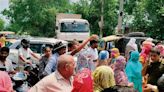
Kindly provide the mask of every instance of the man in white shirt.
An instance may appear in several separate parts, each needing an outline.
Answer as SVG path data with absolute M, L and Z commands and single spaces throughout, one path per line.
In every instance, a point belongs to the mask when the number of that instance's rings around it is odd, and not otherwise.
M 74 73 L 75 67 L 75 63 L 73 57 L 74 56 L 64 54 L 64 55 L 59 56 L 58 61 L 58 63 L 57 70 L 51 74 L 45 77 L 30 89 L 28 92 L 71 92 L 72 88 L 73 88 L 72 85 L 72 76 Z
M 21 42 L 22 47 L 21 48 L 20 47 L 18 51 L 19 57 L 19 64 L 23 65 L 28 64 L 32 64 L 31 58 L 32 56 L 36 58 L 37 60 L 38 58 L 38 62 L 40 58 L 38 56 L 37 57 L 35 53 L 32 52 L 34 51 L 30 51 L 32 50 L 28 47 L 30 47 L 29 41 L 25 39 L 22 39 Z
M 97 51 L 98 45 L 98 39 L 96 39 L 91 41 L 90 42 L 90 46 L 87 50 L 87 51 L 86 55 L 89 60 L 88 62 L 90 70 L 93 71 L 95 70 L 97 62 L 98 56 L 98 49 Z
M 98 57 L 98 53 L 97 49 L 98 45 L 98 39 L 93 39 L 95 40 L 91 40 L 90 43 L 90 47 L 85 50 L 84 50 L 79 54 L 78 59 L 78 63 L 77 64 L 78 70 L 81 70 L 83 68 L 88 68 L 92 71 L 94 71 L 96 67 Z
M 9 54 L 9 48 L 7 47 L 2 47 L 0 50 L 0 68 L 5 68 L 5 70 L 9 73 L 15 73 L 14 69 L 13 68 L 12 62 L 8 59 L 6 59 Z

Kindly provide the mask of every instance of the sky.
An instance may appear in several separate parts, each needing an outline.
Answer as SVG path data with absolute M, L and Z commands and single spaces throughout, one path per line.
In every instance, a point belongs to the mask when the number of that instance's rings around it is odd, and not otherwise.
M 9 7 L 9 0 L 0 0 L 0 18 L 2 18 L 7 24 L 8 22 L 8 21 L 1 13 L 4 9 Z

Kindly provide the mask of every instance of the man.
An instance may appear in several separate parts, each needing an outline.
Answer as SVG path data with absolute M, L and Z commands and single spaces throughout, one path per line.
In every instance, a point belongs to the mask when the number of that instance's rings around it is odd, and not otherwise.
M 55 71 L 57 67 L 58 62 L 57 61 L 58 57 L 61 55 L 65 54 L 66 52 L 66 47 L 62 42 L 58 42 L 58 43 L 54 45 L 54 50 L 53 51 L 55 52 L 49 60 L 45 68 L 43 73 L 44 75 L 48 75 Z
M 0 67 L 3 68 L 1 67 L 7 68 L 5 70 L 9 73 L 15 73 L 14 69 L 13 68 L 12 62 L 8 59 L 6 59 L 9 54 L 9 48 L 7 47 L 2 47 L 0 50 Z
M 87 39 L 84 41 L 82 41 L 84 42 L 80 44 L 75 40 L 71 43 L 68 44 L 68 52 L 70 52 L 70 55 L 74 55 L 73 56 L 85 47 L 88 42 L 93 40 L 97 40 L 98 38 L 98 36 L 97 35 L 93 35 Z
M 59 56 L 58 61 L 58 63 L 57 70 L 51 74 L 45 77 L 30 89 L 29 92 L 71 92 L 72 88 L 73 88 L 72 85 L 72 76 L 74 73 L 75 67 L 75 63 L 73 57 L 74 56 L 67 55 L 66 54 Z
M 98 53 L 97 49 L 98 45 L 98 39 L 93 39 L 95 40 L 91 40 L 90 43 L 90 47 L 80 53 L 78 57 L 78 65 L 77 63 L 78 70 L 81 70 L 83 68 L 88 68 L 92 71 L 94 71 L 96 67 L 98 57 Z
M 153 85 L 157 85 L 157 82 L 160 77 L 161 77 L 164 72 L 164 65 L 161 61 L 160 63 L 160 52 L 157 48 L 153 48 L 150 52 L 152 53 L 150 53 L 151 61 L 149 65 L 147 64 L 145 65 L 142 71 L 143 76 L 147 75 L 148 73 L 148 81 L 147 79 L 148 82 L 146 83 Z
M 37 54 L 33 53 L 33 51 L 29 48 L 30 46 L 29 41 L 25 39 L 22 39 L 21 42 L 22 47 L 21 48 L 20 47 L 18 51 L 19 57 L 19 62 L 17 62 L 21 65 L 30 64 L 34 63 L 31 61 L 31 58 L 32 56 L 36 58 L 37 60 L 41 59 L 37 56 L 35 55 Z
M 77 66 L 76 69 L 76 73 L 78 71 L 80 67 L 78 67 L 82 65 L 77 65 L 81 63 L 78 62 L 84 62 L 82 61 L 81 60 L 82 60 L 83 55 L 82 55 L 84 51 L 85 53 L 85 47 L 87 44 L 89 42 L 93 40 L 97 40 L 98 38 L 98 36 L 97 35 L 93 35 L 91 36 L 87 39 L 85 40 L 80 44 L 79 45 L 78 41 L 74 40 L 73 42 L 68 43 L 68 54 L 72 55 L 72 57 L 73 55 Z

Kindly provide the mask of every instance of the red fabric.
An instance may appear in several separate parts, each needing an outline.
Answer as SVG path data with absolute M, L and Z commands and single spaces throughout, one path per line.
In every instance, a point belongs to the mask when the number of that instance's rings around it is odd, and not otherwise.
M 152 48 L 152 46 L 150 45 L 144 45 L 146 46 L 142 47 L 142 50 L 140 54 L 140 60 L 143 65 L 145 64 L 148 57 Z
M 91 71 L 88 69 L 86 68 L 84 69 L 78 73 L 74 76 L 73 87 L 73 88 L 72 92 L 93 92 L 93 80 L 91 76 Z
M 10 78 L 8 74 L 6 72 L 2 71 L 0 71 L 0 76 L 1 74 L 0 79 L 0 92 L 12 92 L 13 91 L 12 87 L 12 83 Z
M 2 43 L 0 41 L 0 49 L 2 47 Z

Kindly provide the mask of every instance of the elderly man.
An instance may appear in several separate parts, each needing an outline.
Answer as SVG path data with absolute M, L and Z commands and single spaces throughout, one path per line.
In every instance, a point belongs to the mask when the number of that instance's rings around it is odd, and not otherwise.
M 28 91 L 30 92 L 71 92 L 72 88 L 72 81 L 71 77 L 74 73 L 75 67 L 75 63 L 73 57 L 74 56 L 66 55 L 61 55 L 60 57 L 59 55 L 58 62 L 57 70 L 51 74 L 47 76 L 40 81 L 34 86 Z

